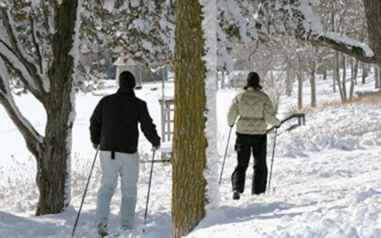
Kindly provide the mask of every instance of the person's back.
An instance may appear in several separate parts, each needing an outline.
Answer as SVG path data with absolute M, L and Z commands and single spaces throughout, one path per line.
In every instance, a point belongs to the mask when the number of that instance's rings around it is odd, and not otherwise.
M 116 93 L 105 97 L 98 103 L 90 119 L 90 128 L 91 140 L 95 147 L 100 149 L 100 158 L 102 173 L 101 185 L 98 193 L 96 214 L 97 218 L 98 234 L 104 236 L 108 234 L 107 228 L 108 218 L 110 211 L 110 204 L 117 182 L 119 175 L 121 179 L 122 200 L 121 207 L 121 225 L 122 229 L 129 229 L 133 228 L 135 220 L 135 211 L 137 196 L 137 184 L 139 172 L 139 155 L 137 151 L 139 135 L 138 126 L 139 122 L 142 132 L 156 150 L 160 145 L 160 138 L 156 131 L 156 127 L 149 114 L 146 103 L 142 100 L 137 98 L 134 93 L 135 81 L 134 76 L 127 71 L 120 74 L 120 88 Z
M 278 122 L 274 115 L 274 112 L 271 100 L 263 91 L 256 89 L 252 87 L 248 87 L 245 91 L 239 94 L 234 98 L 232 106 L 230 108 L 228 116 L 229 125 L 233 125 L 237 117 L 239 117 L 237 124 L 237 133 L 252 135 L 265 134 L 267 128 L 269 124 L 277 124 Z
M 155 146 L 160 145 L 160 139 L 156 132 L 156 127 L 153 123 L 148 111 L 146 103 L 142 100 L 136 97 L 133 90 L 127 85 L 121 83 L 121 87 L 115 94 L 105 97 L 100 101 L 91 118 L 91 125 L 90 129 L 91 133 L 91 138 L 93 143 L 100 146 L 100 150 L 129 153 L 135 153 L 137 150 L 139 134 L 138 127 L 138 122 L 146 138 Z

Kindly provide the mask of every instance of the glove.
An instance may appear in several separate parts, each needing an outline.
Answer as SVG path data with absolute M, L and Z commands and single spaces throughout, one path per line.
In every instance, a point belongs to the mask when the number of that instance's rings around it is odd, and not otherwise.
M 153 145 L 152 147 L 152 151 L 156 151 L 160 149 L 160 144 L 156 145 Z

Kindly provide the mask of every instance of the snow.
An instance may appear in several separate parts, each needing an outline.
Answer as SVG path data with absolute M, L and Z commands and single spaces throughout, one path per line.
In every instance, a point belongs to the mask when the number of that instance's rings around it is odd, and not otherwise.
M 307 111 L 307 125 L 279 136 L 276 152 L 271 191 L 262 196 L 251 196 L 248 189 L 239 201 L 232 201 L 231 194 L 230 175 L 235 166 L 234 133 L 230 142 L 223 181 L 220 190 L 220 201 L 217 207 L 209 208 L 206 217 L 188 238 L 247 237 L 266 238 L 381 238 L 381 164 L 379 159 L 381 155 L 381 128 L 379 104 L 375 102 L 338 107 L 334 105 Z M 0 237 L 69 238 L 75 217 L 78 208 L 94 154 L 89 138 L 89 117 L 101 96 L 78 94 L 76 107 L 78 114 L 75 120 L 73 133 L 72 188 L 72 205 L 63 214 L 38 217 L 33 216 L 37 194 L 34 188 L 35 164 L 24 145 L 23 139 L 0 106 L 0 144 L 2 144 L 0 166 Z M 171 166 L 167 164 L 155 164 L 148 220 L 145 233 L 142 232 L 144 211 L 150 164 L 141 164 L 137 210 L 137 228 L 120 236 L 122 238 L 170 238 L 171 217 Z M 77 237 L 88 238 L 95 236 L 95 202 L 101 174 L 98 163 L 94 172 L 77 231 Z M 235 89 L 217 91 L 217 143 L 219 159 L 222 160 L 229 128 L 226 127 L 226 112 L 232 98 L 237 94 Z M 137 95 L 146 101 L 156 124 L 160 126 L 160 107 L 158 101 L 162 96 L 160 83 L 143 84 L 143 89 L 136 91 Z M 38 130 L 42 130 L 46 120 L 43 109 L 32 100 L 30 95 L 16 97 L 16 102 Z M 331 80 L 318 80 L 318 100 L 322 103 L 338 99 L 338 96 L 331 93 Z M 120 192 L 118 188 L 111 207 L 112 214 L 110 222 L 112 230 L 117 230 L 119 221 L 118 212 L 120 201 Z M 143 160 L 151 160 L 151 145 L 141 135 L 139 151 Z M 296 101 L 295 97 L 290 98 L 282 97 L 280 119 L 289 112 Z M 114 92 L 117 88 L 111 87 L 96 93 L 98 95 Z M 250 185 L 252 172 L 250 167 L 248 171 L 247 189 Z M 173 94 L 173 85 L 169 84 L 165 95 Z M 368 78 L 368 84 L 359 88 L 368 88 L 375 84 Z M 309 89 L 305 88 L 305 101 L 308 101 Z M 268 146 L 270 151 L 272 140 L 270 135 Z M 215 170 L 219 171 L 217 164 Z
M 114 8 L 115 4 L 115 0 L 107 0 L 103 1 L 103 7 L 110 12 L 112 12 Z
M 73 45 L 71 50 L 69 53 L 73 58 L 73 68 L 76 69 L 78 65 L 80 55 L 80 36 L 79 38 L 80 32 L 81 20 L 82 0 L 78 0 L 78 6 L 76 10 L 76 16 L 75 27 L 73 35 Z M 70 99 L 71 107 L 69 117 L 67 124 L 67 128 L 72 128 L 76 115 L 76 107 L 75 109 L 76 96 L 75 87 L 74 89 L 75 80 L 78 78 L 76 74 L 77 70 L 74 70 L 72 77 L 72 83 L 73 87 L 72 87 L 70 95 Z M 67 170 L 66 172 L 69 176 L 66 177 L 65 186 L 65 204 L 70 204 L 71 198 L 71 168 L 72 160 L 71 156 L 68 156 L 66 161 L 67 165 Z M 69 154 L 71 154 L 72 148 L 72 131 L 70 130 L 67 137 L 66 144 L 66 149 Z
M 218 60 L 217 51 L 217 33 L 218 29 L 217 18 L 216 0 L 206 0 L 200 2 L 203 7 L 203 13 L 204 17 L 203 22 L 204 37 L 206 38 L 205 49 L 206 53 L 204 60 L 207 69 L 205 86 L 206 98 L 206 109 L 205 116 L 207 119 L 205 133 L 208 141 L 207 154 L 207 163 L 204 175 L 207 181 L 207 191 L 208 207 L 214 207 L 218 205 L 219 197 L 220 197 L 217 184 L 217 172 L 214 168 L 218 167 L 219 159 L 218 161 L 217 142 L 217 112 L 216 110 L 217 106 L 216 102 L 217 88 L 217 58 Z

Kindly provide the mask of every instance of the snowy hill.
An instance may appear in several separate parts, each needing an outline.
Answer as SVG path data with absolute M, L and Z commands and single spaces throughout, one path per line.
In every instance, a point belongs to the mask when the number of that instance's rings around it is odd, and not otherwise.
M 236 159 L 233 149 L 234 137 L 230 144 L 223 182 L 220 188 L 221 197 L 219 206 L 208 211 L 207 216 L 188 238 L 212 238 L 216 237 L 241 238 L 295 238 L 381 238 L 381 119 L 380 100 L 374 102 L 341 106 L 333 106 L 307 111 L 307 125 L 288 133 L 284 133 L 279 137 L 274 166 L 272 189 L 267 195 L 253 196 L 249 194 L 251 180 L 247 178 L 246 191 L 240 201 L 232 201 L 231 194 L 230 175 L 234 168 Z M 77 99 L 77 117 L 74 128 L 73 141 L 73 206 L 62 214 L 39 217 L 33 217 L 37 194 L 34 184 L 35 165 L 14 125 L 9 121 L 3 109 L 0 107 L 0 142 L 2 145 L 0 167 L 0 238 L 34 237 L 38 238 L 59 237 L 70 237 L 77 209 L 79 206 L 83 190 L 94 153 L 88 137 L 88 119 L 100 96 L 86 95 L 79 95 Z M 141 164 L 137 212 L 138 221 L 137 228 L 132 232 L 128 232 L 119 237 L 169 238 L 171 222 L 170 216 L 171 170 L 170 165 L 155 165 L 148 224 L 145 233 L 142 232 L 145 201 L 149 172 L 149 164 Z M 77 232 L 77 237 L 94 237 L 95 202 L 100 176 L 99 166 L 97 165 Z M 225 120 L 227 106 L 237 92 L 233 90 L 218 91 L 219 151 L 222 157 L 228 131 Z M 160 85 L 148 84 L 136 94 L 146 100 L 157 125 L 160 125 L 160 110 L 158 102 L 162 92 L 150 90 Z M 40 109 L 29 96 L 23 96 L 17 99 L 25 113 L 31 115 L 33 124 L 42 132 L 45 119 Z M 119 188 L 112 204 L 111 230 L 118 230 L 118 214 L 120 198 Z M 322 81 L 319 85 L 319 95 L 327 101 L 337 98 L 330 93 L 328 83 Z M 149 144 L 142 136 L 140 151 L 143 160 L 151 157 Z M 296 98 L 286 98 L 282 100 L 281 113 L 287 113 Z M 269 158 L 272 144 L 272 140 L 268 140 Z M 248 178 L 252 177 L 252 170 L 248 169 Z M 113 92 L 115 87 L 101 93 Z

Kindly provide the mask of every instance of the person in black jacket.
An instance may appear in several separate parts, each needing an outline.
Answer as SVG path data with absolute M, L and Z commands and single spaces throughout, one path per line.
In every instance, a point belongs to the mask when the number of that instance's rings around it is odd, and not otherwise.
M 128 71 L 120 73 L 119 82 L 120 89 L 114 94 L 102 98 L 96 107 L 90 119 L 90 128 L 91 140 L 95 148 L 99 147 L 102 172 L 101 186 L 98 192 L 96 213 L 98 233 L 103 236 L 108 234 L 107 228 L 108 218 L 110 211 L 110 202 L 117 184 L 118 174 L 121 178 L 122 201 L 120 211 L 121 217 L 121 229 L 133 229 L 135 217 L 135 209 L 137 197 L 137 185 L 139 170 L 139 156 L 137 152 L 139 134 L 138 123 L 144 135 L 151 143 L 154 149 L 160 148 L 160 138 L 157 133 L 155 125 L 150 117 L 146 103 L 142 100 L 136 97 L 133 90 L 136 84 L 133 74 Z

